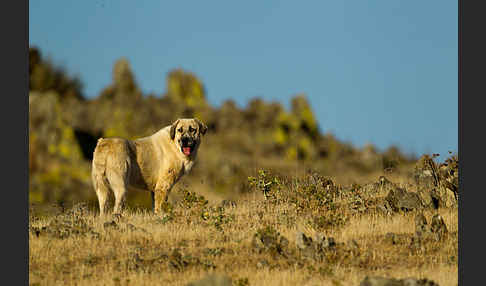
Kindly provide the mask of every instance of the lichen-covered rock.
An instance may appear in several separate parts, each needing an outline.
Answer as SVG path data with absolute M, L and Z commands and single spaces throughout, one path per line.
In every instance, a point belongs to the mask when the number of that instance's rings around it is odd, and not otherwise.
M 447 236 L 448 232 L 447 226 L 446 225 L 443 219 L 439 214 L 435 214 L 432 218 L 430 230 L 431 230 L 431 232 L 435 234 L 435 239 L 437 240 L 441 240 Z
M 386 198 L 386 200 L 395 212 L 400 211 L 408 211 L 413 210 L 422 209 L 423 207 L 422 201 L 417 193 L 409 192 L 403 189 L 399 188 L 391 189 Z
M 433 203 L 439 207 L 444 207 L 448 208 L 457 206 L 459 189 L 458 176 L 458 157 L 454 155 L 446 159 L 444 163 L 437 165 L 433 159 L 438 154 L 434 154 L 431 158 L 429 155 L 423 155 L 417 162 L 415 166 L 415 177 L 416 183 L 421 191 L 425 190 L 425 196 L 428 201 L 429 193 L 432 198 Z
M 434 241 L 440 241 L 447 237 L 448 231 L 446 225 L 443 219 L 439 214 L 435 214 L 432 218 L 431 224 L 429 225 L 424 215 L 421 213 L 415 217 L 415 236 L 411 244 L 416 244 L 425 241 L 433 240 Z
M 335 249 L 336 243 L 334 238 L 325 236 L 321 233 L 317 233 L 314 240 L 310 237 L 306 236 L 303 232 L 296 232 L 296 245 L 301 255 L 306 258 L 312 259 L 317 261 L 321 261 L 325 260 L 325 252 L 330 250 Z
M 364 280 L 360 284 L 360 286 L 440 286 L 433 281 L 426 279 L 408 278 L 400 279 L 390 278 L 375 276 L 366 276 Z
M 267 252 L 271 254 L 275 257 L 279 255 L 286 257 L 287 255 L 288 240 L 273 228 L 269 226 L 268 227 L 260 229 L 254 235 L 252 241 L 252 245 L 255 251 L 259 252 L 257 253 Z

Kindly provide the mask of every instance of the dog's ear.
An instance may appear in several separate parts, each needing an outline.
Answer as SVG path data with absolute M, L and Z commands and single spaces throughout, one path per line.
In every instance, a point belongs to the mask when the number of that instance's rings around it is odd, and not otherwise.
M 171 125 L 170 132 L 170 137 L 173 141 L 175 137 L 175 135 L 176 130 L 177 126 L 178 122 L 179 124 L 180 119 L 178 119 Z
M 203 136 L 207 131 L 208 127 L 202 122 L 199 119 L 195 118 L 195 121 L 198 123 L 200 132 Z

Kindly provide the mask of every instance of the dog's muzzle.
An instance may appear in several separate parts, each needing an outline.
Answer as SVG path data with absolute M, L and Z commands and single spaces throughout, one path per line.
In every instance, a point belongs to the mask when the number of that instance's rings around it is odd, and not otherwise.
M 181 140 L 181 151 L 187 156 L 191 155 L 194 150 L 195 146 L 195 141 L 193 138 L 189 137 L 182 137 Z

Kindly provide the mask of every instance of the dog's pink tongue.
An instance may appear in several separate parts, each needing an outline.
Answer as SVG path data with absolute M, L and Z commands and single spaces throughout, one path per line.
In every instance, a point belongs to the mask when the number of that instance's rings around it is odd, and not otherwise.
M 183 147 L 183 153 L 186 155 L 190 155 L 191 151 L 191 148 L 189 147 Z

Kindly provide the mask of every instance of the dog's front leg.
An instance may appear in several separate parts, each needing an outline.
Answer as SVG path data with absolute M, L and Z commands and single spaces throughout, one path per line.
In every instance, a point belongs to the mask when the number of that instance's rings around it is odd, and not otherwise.
M 156 187 L 152 195 L 153 203 L 152 201 L 153 210 L 155 214 L 163 214 L 164 212 L 163 204 L 167 202 L 169 193 L 170 191 L 170 185 L 164 182 L 159 182 L 161 183 L 157 183 Z

